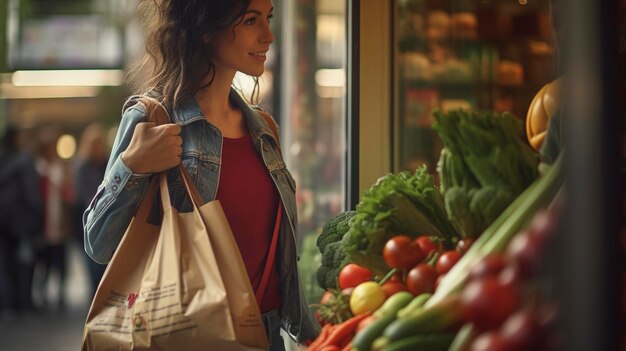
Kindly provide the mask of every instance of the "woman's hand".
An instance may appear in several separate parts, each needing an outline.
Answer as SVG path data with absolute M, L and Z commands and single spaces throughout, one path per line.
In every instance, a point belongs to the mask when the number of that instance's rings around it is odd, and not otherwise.
M 165 124 L 157 126 L 151 122 L 137 123 L 128 148 L 123 152 L 121 156 L 126 166 L 130 168 L 133 173 L 157 173 L 174 167 L 180 163 L 182 150 L 182 139 L 179 135 L 182 128 L 175 124 Z

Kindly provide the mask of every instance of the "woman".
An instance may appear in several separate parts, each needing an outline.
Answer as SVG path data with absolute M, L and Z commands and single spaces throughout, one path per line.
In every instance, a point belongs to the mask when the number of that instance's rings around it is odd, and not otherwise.
M 258 287 L 273 231 L 279 203 L 286 215 L 282 217 L 275 266 L 271 273 L 265 295 L 258 301 L 271 345 L 271 350 L 283 350 L 280 326 L 298 343 L 314 339 L 319 330 L 303 296 L 297 271 L 295 184 L 282 159 L 277 141 L 263 117 L 246 103 L 231 87 L 236 71 L 257 77 L 263 73 L 266 54 L 274 38 L 269 25 L 273 9 L 271 0 L 154 0 L 156 16 L 147 43 L 148 58 L 153 66 L 147 85 L 140 91 L 158 99 L 167 110 L 172 123 L 158 126 L 145 122 L 147 118 L 146 108 L 135 96 L 127 101 L 103 182 L 84 216 L 86 252 L 97 262 L 104 263 L 109 261 L 147 189 L 151 174 L 167 170 L 173 206 L 180 211 L 189 211 L 191 206 L 183 187 L 179 172 L 171 169 L 182 162 L 204 201 L 219 199 L 230 223 L 249 275 L 253 289 Z

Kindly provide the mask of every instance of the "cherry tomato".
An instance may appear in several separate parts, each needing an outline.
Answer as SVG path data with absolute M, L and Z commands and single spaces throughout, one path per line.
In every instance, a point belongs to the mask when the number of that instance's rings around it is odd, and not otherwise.
M 483 279 L 470 281 L 461 294 L 460 301 L 462 314 L 466 321 L 473 323 L 475 327 L 481 330 L 485 330 L 492 329 L 502 324 L 518 307 L 520 303 L 518 295 L 514 286 L 504 284 L 494 277 L 488 277 Z
M 534 216 L 530 226 L 530 235 L 538 241 L 540 247 L 544 247 L 548 239 L 555 233 L 558 228 L 561 209 L 557 206 L 553 206 L 549 209 L 540 211 Z
M 433 253 L 439 250 L 439 247 L 431 240 L 429 236 L 425 235 L 423 235 L 415 239 L 421 249 L 426 256 L 430 256 Z
M 404 278 L 402 272 L 398 271 L 394 274 L 393 274 L 389 280 L 391 281 L 402 282 L 400 283 L 404 282 Z
M 456 248 L 459 252 L 463 254 L 466 253 L 473 244 L 475 241 L 476 240 L 471 238 L 467 238 L 458 241 Z
M 339 289 L 343 290 L 344 289 L 354 287 L 364 282 L 372 279 L 372 272 L 366 268 L 365 268 L 353 263 L 350 263 L 341 270 L 339 274 Z
M 407 275 L 406 282 L 407 287 L 409 292 L 416 296 L 425 293 L 433 293 L 435 289 L 435 284 L 437 277 L 437 273 L 429 264 L 423 263 L 418 265 L 409 271 Z
M 391 296 L 400 291 L 408 291 L 408 289 L 405 284 L 402 283 L 397 281 L 389 280 L 382 284 L 382 288 L 387 298 Z
M 407 236 L 395 236 L 386 242 L 383 251 L 383 257 L 387 265 L 391 268 L 407 269 L 412 267 L 423 260 L 426 256 L 420 248 L 417 242 Z
M 471 269 L 468 277 L 471 280 L 487 277 L 492 277 L 496 276 L 507 266 L 507 262 L 504 256 L 500 254 L 492 254 L 487 256 L 475 264 Z
M 528 231 L 524 231 L 517 234 L 508 245 L 506 253 L 515 263 L 519 265 L 523 277 L 529 277 L 532 273 L 535 266 L 537 266 L 540 258 L 540 250 L 539 243 Z
M 333 300 L 333 295 L 331 291 L 327 290 L 323 295 L 320 301 L 320 304 L 324 304 Z
M 436 263 L 435 268 L 438 274 L 446 274 L 460 259 L 462 255 L 458 251 L 454 250 L 450 250 L 445 252 L 438 258 Z
M 518 286 L 524 282 L 524 278 L 522 270 L 519 263 L 512 262 L 505 267 L 498 275 L 499 281 L 506 285 Z
M 479 335 L 472 343 L 469 351 L 511 351 L 507 346 L 503 339 L 498 333 L 494 332 L 490 332 Z
M 541 332 L 539 324 L 533 313 L 527 310 L 521 310 L 510 316 L 503 325 L 500 331 L 501 336 L 507 345 L 509 350 L 514 351 L 532 350 L 539 346 Z

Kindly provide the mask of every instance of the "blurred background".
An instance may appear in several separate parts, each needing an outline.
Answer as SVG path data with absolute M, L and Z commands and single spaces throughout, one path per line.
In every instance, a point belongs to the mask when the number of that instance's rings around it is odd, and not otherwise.
M 124 101 L 134 91 L 126 82 L 127 67 L 144 53 L 144 32 L 136 17 L 137 0 L 1 0 L 0 5 L 0 131 L 3 140 L 0 155 L 0 350 L 66 350 L 79 348 L 82 335 L 82 327 L 91 298 L 105 267 L 94 263 L 84 254 L 81 217 L 102 178 Z M 275 17 L 272 24 L 276 39 L 268 56 L 265 74 L 260 78 L 262 107 L 274 115 L 280 125 L 285 158 L 298 184 L 299 232 L 302 241 L 316 232 L 321 223 L 344 208 L 345 118 L 346 2 L 332 0 L 274 1 Z M 250 96 L 253 81 L 247 76 L 238 76 L 234 84 L 246 96 Z
M 314 274 L 321 260 L 314 240 L 322 225 L 333 215 L 354 207 L 363 191 L 386 173 L 414 169 L 425 163 L 433 173 L 442 146 L 430 128 L 432 108 L 449 109 L 463 107 L 510 113 L 524 121 L 532 99 L 543 86 L 559 77 L 563 53 L 556 43 L 548 0 L 274 0 L 275 16 L 272 25 L 276 40 L 270 51 L 261 83 L 260 105 L 275 116 L 281 128 L 284 157 L 298 185 L 297 196 L 301 253 L 300 269 L 309 301 L 318 301 L 323 292 L 317 285 Z M 80 347 L 83 323 L 94 291 L 105 267 L 91 262 L 84 253 L 81 217 L 102 177 L 123 104 L 134 89 L 126 83 L 127 67 L 144 53 L 144 33 L 135 13 L 139 0 L 0 0 L 0 261 L 0 350 L 71 350 Z M 580 21 L 595 20 L 575 27 L 565 46 L 583 45 L 577 54 L 596 53 L 590 67 L 609 67 L 601 72 L 600 98 L 614 104 L 623 92 L 623 60 L 613 55 L 626 49 L 625 0 L 605 4 L 568 2 L 567 13 Z M 593 140 L 597 157 L 609 146 L 611 151 L 601 165 L 614 165 L 601 176 L 624 176 L 623 144 L 618 144 L 616 134 L 623 135 L 622 125 L 611 119 L 613 104 L 600 112 L 606 117 L 593 120 L 602 131 L 588 128 L 590 124 L 577 124 L 578 131 L 596 132 L 591 139 L 575 138 L 583 149 Z M 616 178 L 581 178 L 581 184 L 602 187 L 604 196 L 594 201 L 611 200 L 615 207 L 592 218 L 605 223 L 604 230 L 617 232 L 623 212 L 621 187 L 609 197 L 607 191 Z M 621 275 L 620 263 L 610 251 L 605 259 L 579 277 L 589 277 L 613 263 Z M 597 240 L 598 249 L 620 249 L 618 235 Z M 239 75 L 234 82 L 246 97 L 251 93 L 251 78 Z M 599 277 L 598 290 L 610 281 L 612 289 L 620 287 L 614 275 Z M 586 156 L 574 171 L 582 175 L 594 156 Z M 583 252 L 580 262 L 597 259 L 592 252 Z M 598 203 L 581 201 L 581 205 L 593 206 Z M 617 288 L 609 297 L 618 298 Z M 610 331 L 618 335 L 615 325 Z

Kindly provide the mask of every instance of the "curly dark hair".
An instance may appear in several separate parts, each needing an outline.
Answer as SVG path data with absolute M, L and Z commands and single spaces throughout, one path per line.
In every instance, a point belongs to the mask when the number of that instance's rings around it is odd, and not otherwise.
M 143 80 L 138 93 L 156 92 L 161 102 L 168 106 L 176 106 L 184 99 L 194 95 L 197 91 L 210 85 L 215 75 L 215 67 L 212 62 L 213 54 L 210 46 L 205 40 L 241 22 L 251 0 L 143 0 L 140 4 L 139 11 L 148 28 L 148 34 L 146 42 L 146 55 L 132 67 L 130 73 L 131 79 L 136 78 L 141 70 L 150 67 L 147 79 Z M 208 82 L 203 81 L 210 74 L 212 75 Z M 255 86 L 259 82 L 255 77 Z

